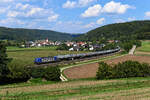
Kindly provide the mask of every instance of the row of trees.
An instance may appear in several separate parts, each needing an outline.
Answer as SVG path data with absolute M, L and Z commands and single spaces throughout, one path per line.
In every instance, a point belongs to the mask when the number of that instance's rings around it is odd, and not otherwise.
M 59 81 L 60 79 L 60 70 L 58 66 L 52 67 L 53 66 L 39 68 L 35 67 L 29 68 L 21 66 L 18 64 L 10 64 L 10 63 L 12 59 L 8 59 L 7 57 L 6 50 L 6 46 L 4 42 L 0 41 L 0 84 L 6 84 L 11 83 L 24 82 L 28 81 L 31 77 L 36 78 L 43 78 L 49 81 Z
M 101 62 L 99 64 L 99 68 L 96 75 L 97 79 L 109 79 L 118 78 L 122 78 L 137 77 L 146 77 L 150 76 L 150 65 L 149 65 L 145 63 L 140 63 L 136 61 L 124 61 L 126 62 L 119 63 L 113 66 L 108 65 L 107 63 Z
M 142 44 L 142 42 L 138 40 L 130 40 L 126 41 L 121 41 L 119 44 L 121 48 L 123 48 L 126 52 L 130 52 L 129 51 L 132 47 L 133 45 L 137 45 L 135 46 L 140 47 Z
M 105 47 L 98 49 L 98 51 L 103 50 L 115 49 L 118 45 L 119 46 L 127 52 L 129 52 L 129 50 L 134 46 L 132 45 L 137 45 L 135 46 L 140 47 L 142 44 L 140 40 L 125 40 L 127 41 L 123 40 L 121 41 L 120 41 L 117 43 L 113 42 L 115 43 L 106 43 Z

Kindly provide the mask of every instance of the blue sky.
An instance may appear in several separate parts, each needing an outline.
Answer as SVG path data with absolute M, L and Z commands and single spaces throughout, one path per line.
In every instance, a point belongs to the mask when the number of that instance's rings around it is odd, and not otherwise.
M 150 18 L 150 0 L 0 0 L 0 26 L 2 26 L 14 28 L 19 28 L 40 29 L 44 29 L 57 31 L 71 33 L 83 33 L 95 28 L 105 25 L 113 23 L 119 23 L 128 21 L 139 20 L 149 20 Z

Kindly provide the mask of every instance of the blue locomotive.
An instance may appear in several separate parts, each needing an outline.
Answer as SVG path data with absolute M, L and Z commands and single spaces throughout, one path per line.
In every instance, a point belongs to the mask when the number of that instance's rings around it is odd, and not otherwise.
M 115 49 L 108 50 L 102 51 L 93 52 L 87 53 L 75 54 L 61 55 L 56 56 L 52 57 L 54 56 L 50 57 L 46 57 L 36 58 L 35 59 L 34 63 L 37 64 L 52 63 L 61 61 L 66 60 L 70 60 L 82 58 L 96 56 L 108 54 L 114 53 L 120 51 L 120 47 L 118 47 Z

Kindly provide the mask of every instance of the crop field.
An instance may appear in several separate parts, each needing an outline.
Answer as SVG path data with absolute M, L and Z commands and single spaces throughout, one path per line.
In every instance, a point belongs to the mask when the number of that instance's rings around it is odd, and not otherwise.
M 25 86 L 20 84 L 16 85 L 10 85 L 0 86 L 1 91 L 0 92 L 0 98 L 3 100 L 149 100 L 150 98 L 150 78 L 148 77 L 146 78 L 131 78 L 127 79 L 107 80 L 99 80 L 99 81 L 92 79 L 83 80 L 79 80 L 67 82 L 62 82 L 46 84 L 31 85 Z M 27 83 L 26 85 L 29 84 L 31 83 Z
M 69 51 L 60 51 L 56 50 L 56 47 L 47 47 L 43 48 L 45 47 L 41 48 L 20 48 L 12 47 L 8 47 L 7 49 L 7 53 L 9 58 L 13 58 L 13 62 L 12 60 L 11 64 L 17 64 L 21 66 L 26 66 L 35 64 L 34 63 L 34 59 L 38 57 L 43 57 L 54 56 L 58 55 L 71 54 L 82 53 L 84 52 Z
M 75 79 L 88 78 L 92 78 L 96 76 L 96 72 L 97 72 L 99 66 L 98 63 L 94 63 L 90 64 L 85 64 L 78 66 L 66 69 L 65 71 L 64 69 L 64 75 L 69 79 Z M 127 60 L 140 61 L 138 62 L 145 63 L 149 63 L 150 65 L 150 51 L 148 53 L 148 49 L 149 51 L 150 49 L 150 41 L 143 41 L 142 43 L 142 47 L 141 47 L 136 50 L 136 54 L 134 55 L 128 55 L 113 59 L 107 60 L 106 58 L 105 62 L 112 65 L 115 64 L 120 63 L 118 62 L 123 62 Z M 146 52 L 140 51 L 138 50 L 145 50 L 143 49 L 147 48 L 147 51 Z
M 65 76 L 69 79 L 74 79 L 87 78 L 91 78 L 96 76 L 96 72 L 97 72 L 99 66 L 98 63 L 93 63 L 91 64 L 87 64 L 83 65 L 70 68 L 69 68 L 65 70 L 64 71 Z M 136 61 L 149 63 L 150 65 L 150 56 L 137 56 L 131 55 L 127 55 L 125 56 L 109 60 L 103 61 L 109 64 L 116 64 L 120 62 L 126 61 L 127 60 L 131 60 Z

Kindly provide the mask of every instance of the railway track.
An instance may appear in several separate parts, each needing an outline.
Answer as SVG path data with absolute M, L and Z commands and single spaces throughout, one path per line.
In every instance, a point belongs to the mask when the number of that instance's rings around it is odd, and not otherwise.
M 41 67 L 45 66 L 43 67 L 50 66 L 54 66 L 61 65 L 59 66 L 65 65 L 74 64 L 80 62 L 82 62 L 90 60 L 95 60 L 101 57 L 102 59 L 102 57 L 111 56 L 116 54 L 120 52 L 122 51 L 120 51 L 118 52 L 117 52 L 109 54 L 102 55 L 91 57 L 82 58 L 71 60 L 66 60 L 58 62 L 52 63 L 43 64 L 37 65 L 32 66 L 35 67 Z

